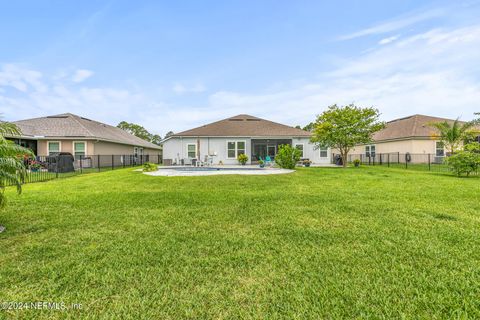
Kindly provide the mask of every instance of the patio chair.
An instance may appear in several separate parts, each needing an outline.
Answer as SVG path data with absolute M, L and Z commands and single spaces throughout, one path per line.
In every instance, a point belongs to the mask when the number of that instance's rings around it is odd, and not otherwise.
M 181 164 L 186 165 L 192 165 L 192 159 L 187 157 L 188 158 L 184 158 L 183 161 L 183 163 Z
M 209 166 L 213 164 L 213 157 L 209 157 L 208 155 L 205 155 L 204 159 L 204 163 L 203 164 L 207 166 Z
M 265 159 L 265 165 L 271 166 L 272 164 L 272 158 L 271 160 L 270 156 L 267 155 Z

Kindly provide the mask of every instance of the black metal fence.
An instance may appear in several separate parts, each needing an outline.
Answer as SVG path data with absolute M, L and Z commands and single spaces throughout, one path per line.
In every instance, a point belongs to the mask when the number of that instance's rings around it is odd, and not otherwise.
M 352 154 L 348 155 L 348 163 L 353 163 L 357 158 L 362 165 L 381 166 L 426 171 L 445 172 L 449 172 L 449 168 L 445 162 L 446 157 L 441 156 L 437 156 L 434 154 L 423 154 L 401 153 L 377 153 L 372 155 L 360 154 Z
M 68 177 L 80 174 L 111 170 L 142 165 L 146 162 L 150 162 L 158 164 L 162 163 L 162 155 L 105 155 L 83 156 L 73 156 L 69 154 L 61 154 L 53 156 L 38 156 L 34 158 L 28 158 L 23 161 L 27 169 L 27 173 L 25 183 L 40 182 L 59 178 Z

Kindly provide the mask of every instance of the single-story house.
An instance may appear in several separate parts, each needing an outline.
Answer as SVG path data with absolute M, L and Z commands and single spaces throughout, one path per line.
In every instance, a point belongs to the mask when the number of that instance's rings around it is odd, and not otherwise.
M 30 148 L 37 156 L 47 156 L 65 152 L 70 153 L 76 157 L 81 156 L 87 157 L 97 155 L 133 155 L 137 156 L 148 155 L 155 155 L 159 156 L 161 153 L 161 147 L 137 137 L 119 128 L 69 113 L 61 114 L 37 118 L 16 121 L 12 122 L 21 130 L 22 134 L 18 137 L 9 137 L 9 139 L 20 145 Z
M 452 122 L 455 120 L 416 114 L 414 115 L 397 119 L 387 122 L 386 127 L 374 134 L 372 143 L 364 145 L 359 145 L 350 153 L 358 155 L 361 154 L 373 157 L 377 154 L 387 154 L 398 153 L 402 155 L 406 154 L 417 155 L 426 155 L 430 154 L 437 162 L 441 158 L 447 155 L 447 151 L 443 143 L 439 139 L 439 135 L 437 130 L 428 125 L 431 123 L 438 122 Z
M 172 135 L 163 140 L 163 158 L 164 164 L 175 164 L 190 163 L 192 159 L 198 159 L 202 161 L 206 159 L 212 159 L 213 164 L 238 164 L 237 157 L 241 154 L 245 154 L 249 157 L 248 164 L 257 163 L 259 159 L 264 159 L 268 156 L 273 159 L 277 153 L 280 145 L 289 144 L 301 150 L 301 158 L 308 159 L 315 163 L 330 163 L 330 150 L 326 148 L 317 148 L 310 141 L 311 133 L 300 129 L 244 114 L 242 114 Z

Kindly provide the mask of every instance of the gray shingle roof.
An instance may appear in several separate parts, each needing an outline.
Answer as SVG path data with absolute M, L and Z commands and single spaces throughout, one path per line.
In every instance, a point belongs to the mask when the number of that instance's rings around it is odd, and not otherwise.
M 387 122 L 386 127 L 378 132 L 373 137 L 374 141 L 393 140 L 411 138 L 430 138 L 438 135 L 438 131 L 427 124 L 429 123 L 446 121 L 451 123 L 455 120 L 449 119 L 429 116 L 417 114 L 414 115 L 394 120 Z
M 259 137 L 263 136 L 268 137 L 283 136 L 306 137 L 310 137 L 311 133 L 300 129 L 277 123 L 245 114 L 243 114 L 232 117 L 208 124 L 189 130 L 178 133 L 172 136 L 205 136 L 228 137 Z
M 160 149 L 162 147 L 141 139 L 119 128 L 85 118 L 69 113 L 16 121 L 12 123 L 17 125 L 22 132 L 22 136 L 29 137 L 80 138 L 94 139 L 150 148 Z

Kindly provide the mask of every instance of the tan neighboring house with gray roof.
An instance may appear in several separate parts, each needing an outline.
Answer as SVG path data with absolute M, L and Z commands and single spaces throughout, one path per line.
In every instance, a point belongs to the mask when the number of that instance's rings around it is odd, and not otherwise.
M 442 143 L 439 139 L 438 131 L 427 124 L 437 122 L 452 122 L 455 120 L 429 116 L 418 114 L 394 120 L 387 122 L 386 127 L 374 135 L 374 141 L 370 144 L 357 146 L 350 154 L 362 154 L 368 157 L 371 154 L 386 154 L 393 153 L 406 154 L 408 153 L 412 155 L 419 154 L 429 154 L 433 157 L 440 158 L 447 155 L 447 151 Z
M 37 118 L 15 121 L 13 123 L 18 126 L 22 133 L 21 137 L 10 137 L 10 139 L 21 145 L 29 148 L 33 150 L 37 156 L 46 156 L 62 152 L 70 153 L 75 156 L 114 155 L 161 155 L 161 147 L 132 135 L 129 133 L 119 128 L 69 113 L 61 114 Z
M 194 158 L 203 161 L 207 160 L 214 164 L 238 164 L 237 156 L 245 153 L 249 159 L 248 163 L 257 163 L 259 159 L 265 160 L 268 156 L 273 160 L 278 151 L 279 146 L 283 144 L 289 144 L 301 150 L 302 158 L 309 159 L 314 163 L 330 163 L 330 150 L 326 148 L 317 149 L 310 141 L 311 133 L 300 129 L 244 114 L 228 118 L 175 134 L 163 140 L 163 158 L 164 164 L 189 164 Z

